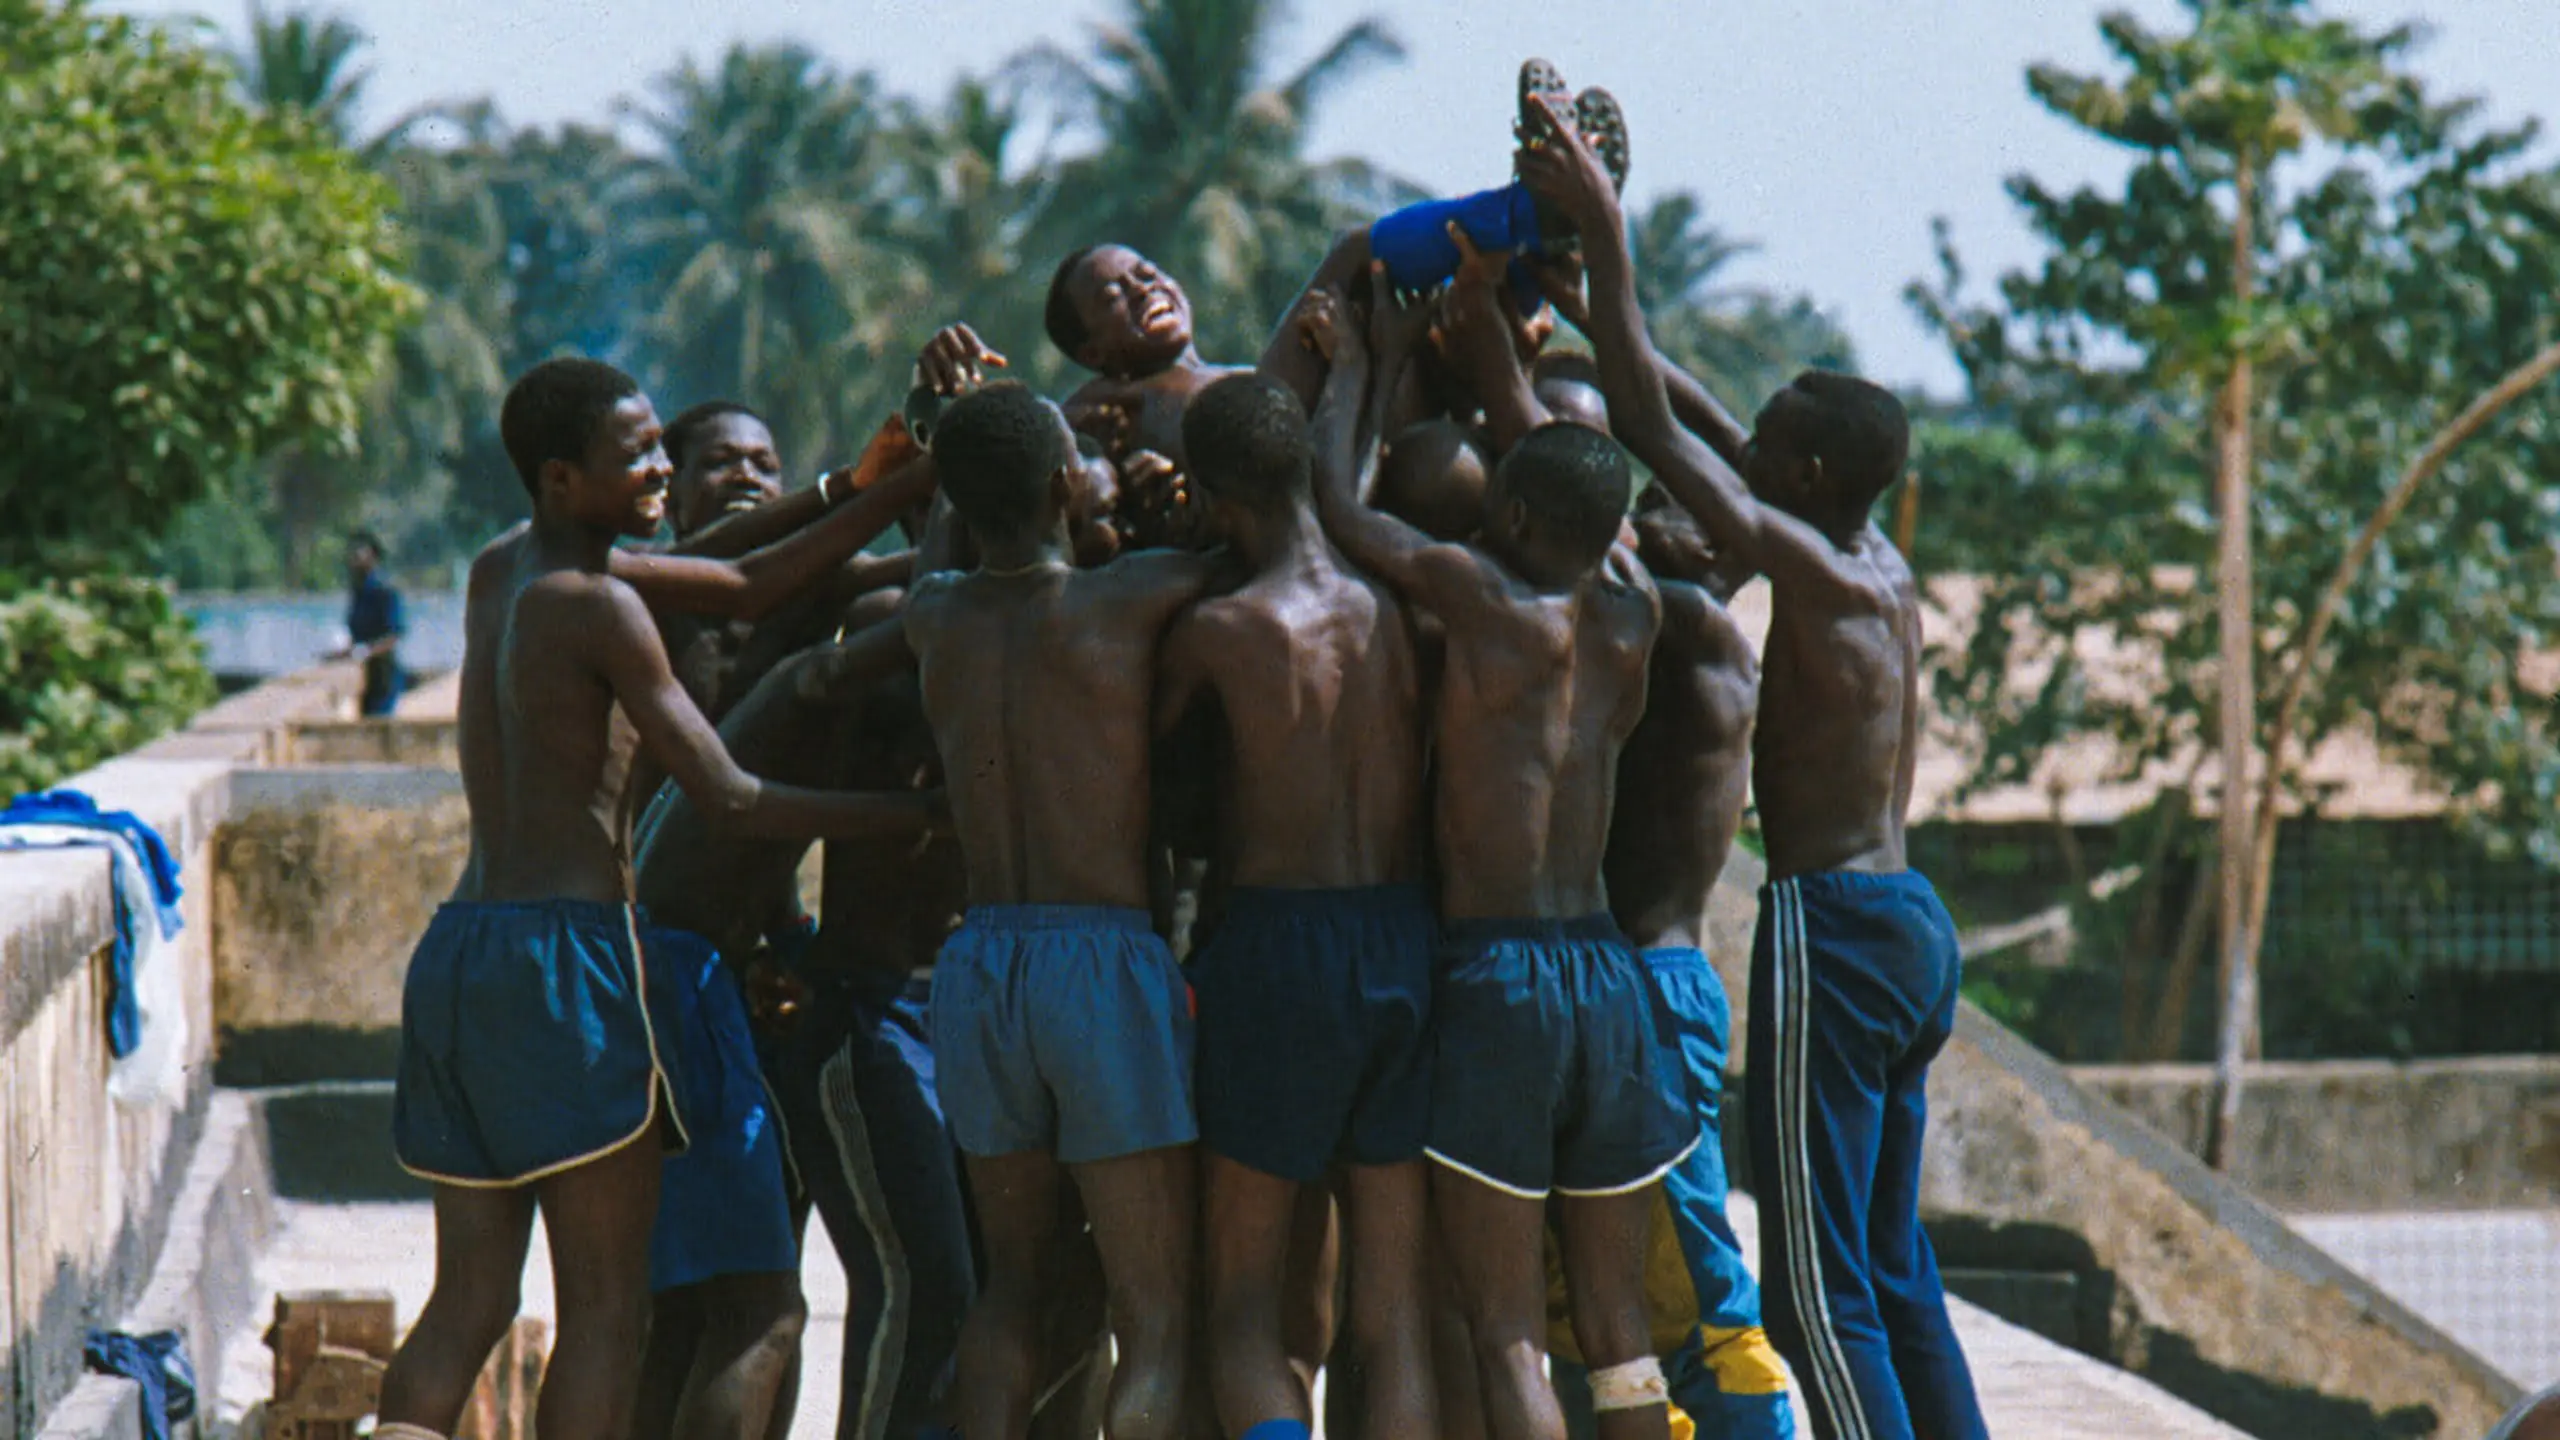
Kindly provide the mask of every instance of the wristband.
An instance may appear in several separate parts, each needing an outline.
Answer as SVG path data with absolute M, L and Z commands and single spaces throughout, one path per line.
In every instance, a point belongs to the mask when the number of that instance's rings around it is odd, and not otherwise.
M 818 479 L 816 487 L 823 505 L 832 506 L 835 502 L 828 489 L 829 481 L 835 477 L 836 472 L 832 470 L 822 473 Z

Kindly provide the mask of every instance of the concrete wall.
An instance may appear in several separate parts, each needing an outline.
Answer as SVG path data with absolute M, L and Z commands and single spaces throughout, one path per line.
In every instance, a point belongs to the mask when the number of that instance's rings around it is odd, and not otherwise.
M 244 771 L 235 778 L 233 801 L 213 854 L 214 1013 L 220 1036 L 220 1079 L 224 1084 L 267 1085 L 319 1079 L 389 1077 L 396 1057 L 402 985 L 410 950 L 468 861 L 468 816 L 457 773 L 445 768 L 355 765 Z
M 2267 1063 L 2248 1067 L 2232 1177 L 2259 1198 L 2280 1209 L 2313 1214 L 2444 1209 L 2548 1208 L 2560 1203 L 2560 1057 L 2520 1056 L 2410 1062 Z M 2210 1067 L 2198 1065 L 2074 1067 L 2074 1081 L 2128 1111 L 2193 1155 L 2203 1153 L 2212 1101 Z
M 0 1215 L 6 1248 L 0 1286 L 0 1433 L 29 1434 L 79 1376 L 84 1330 L 115 1325 L 136 1301 L 170 1222 L 178 1185 L 204 1122 L 214 1041 L 211 852 L 230 803 L 235 769 L 279 752 L 291 718 L 321 719 L 353 710 L 355 667 L 335 666 L 214 706 L 193 727 L 65 782 L 113 809 L 128 809 L 158 830 L 182 864 L 184 929 L 163 955 L 178 968 L 188 1006 L 188 1083 L 177 1105 L 126 1105 L 108 1097 L 105 1033 L 113 912 L 105 851 L 0 852 L 0 1156 L 6 1156 Z

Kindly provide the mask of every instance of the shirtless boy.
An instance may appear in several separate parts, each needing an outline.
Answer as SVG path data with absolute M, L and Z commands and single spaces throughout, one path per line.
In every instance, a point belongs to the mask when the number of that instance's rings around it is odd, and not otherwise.
M 1500 1440 L 1559 1440 L 1564 1424 L 1546 1377 L 1543 1228 L 1548 1195 L 1561 1197 L 1576 1332 L 1595 1368 L 1604 1437 L 1665 1436 L 1664 1386 L 1646 1334 L 1638 1260 L 1657 1181 L 1698 1140 L 1694 1115 L 1665 1101 L 1656 1076 L 1676 1061 L 1659 1042 L 1644 974 L 1609 915 L 1602 870 L 1618 754 L 1644 706 L 1645 666 L 1660 620 L 1659 601 L 1639 567 L 1611 559 L 1628 495 L 1629 467 L 1614 442 L 1583 427 L 1553 423 L 1531 432 L 1496 467 L 1476 543 L 1444 544 L 1359 503 L 1353 464 L 1320 469 L 1320 514 L 1347 555 L 1443 622 L 1448 652 L 1433 724 L 1439 777 L 1434 812 L 1445 933 L 1433 1006 L 1438 1039 L 1429 1145 L 1433 1193 L 1453 1280 L 1477 1348 L 1489 1431 Z M 1368 392 L 1373 417 L 1420 331 L 1390 300 L 1379 305 L 1378 376 L 1356 331 L 1340 325 L 1317 429 L 1335 446 Z
M 1738 469 L 1678 424 L 1636 301 L 1622 213 L 1593 155 L 1558 126 L 1523 147 L 1523 179 L 1576 223 L 1588 258 L 1594 340 L 1613 423 L 1622 438 L 1718 547 L 1771 580 L 1774 602 L 1752 772 L 1769 865 L 1752 965 L 1748 1116 L 1754 1171 L 1778 1205 L 1762 1232 L 1770 1333 L 1805 1386 L 1817 1436 L 1971 1439 L 1986 1433 L 1967 1365 L 1950 1326 L 1933 1253 L 1916 1217 L 1928 1065 L 1951 1033 L 1959 976 L 1954 927 L 1927 881 L 1907 868 L 1904 833 L 1918 725 L 1921 630 L 1916 583 L 1868 513 L 1907 457 L 1907 418 L 1889 391 L 1846 377 L 1809 372 L 1764 407 Z
M 1109 1434 L 1128 1440 L 1175 1436 L 1181 1423 L 1193 1259 L 1192 1038 L 1187 985 L 1147 915 L 1148 740 L 1158 644 L 1173 615 L 1202 589 L 1207 562 L 1190 552 L 1136 552 L 1093 571 L 1071 566 L 1065 515 L 1080 473 L 1072 436 L 1059 409 L 1016 384 L 995 384 L 959 399 L 939 419 L 932 442 L 946 497 L 977 543 L 976 571 L 925 577 L 910 592 L 906 628 L 919 660 L 923 702 L 944 764 L 967 870 L 970 911 L 935 966 L 931 1019 L 941 1098 L 964 1156 L 983 1241 L 987 1275 L 962 1334 L 958 1382 L 959 1427 L 974 1440 L 1019 1440 L 1040 1378 L 1042 1265 L 1056 1242 L 1063 1180 L 1080 1192 L 1103 1263 L 1120 1360 L 1111 1390 Z
M 1674 1404 L 1705 1434 L 1737 1440 L 1784 1440 L 1794 1433 L 1785 1372 L 1762 1327 L 1759 1292 L 1726 1215 L 1728 1188 L 1719 1130 L 1732 1028 L 1723 983 L 1705 955 L 1704 916 L 1743 813 L 1758 676 L 1757 656 L 1725 606 L 1748 573 L 1706 545 L 1695 521 L 1656 486 L 1640 495 L 1634 523 L 1640 556 L 1663 596 L 1664 624 L 1651 661 L 1646 710 L 1618 762 L 1619 793 L 1605 867 L 1613 913 L 1654 979 L 1662 1022 L 1677 1037 L 1681 1066 L 1664 1077 L 1676 1102 L 1695 1106 L 1706 1135 L 1666 1178 L 1646 1249 L 1646 1288 L 1655 1352 L 1663 1361 Z M 1559 1336 L 1556 1379 L 1572 1430 L 1589 1434 L 1590 1389 L 1569 1336 Z
M 1365 1436 L 1419 1440 L 1436 1435 L 1419 1292 L 1430 1077 L 1425 1041 L 1435 928 L 1429 895 L 1417 881 L 1422 768 L 1417 665 L 1408 620 L 1391 592 L 1350 568 L 1324 534 L 1313 507 L 1311 435 L 1297 398 L 1275 381 L 1250 372 L 1215 382 L 1191 402 L 1183 423 L 1199 503 L 1251 577 L 1235 592 L 1196 603 L 1168 632 L 1160 663 L 1158 725 L 1169 729 L 1204 691 L 1221 703 L 1230 740 L 1222 846 L 1233 884 L 1217 934 L 1190 968 L 1199 996 L 1198 1102 L 1206 1166 L 1208 1293 L 1216 1406 L 1226 1433 L 1258 1440 L 1310 1434 L 1310 1396 L 1291 1369 L 1282 1324 L 1294 1215 L 1301 1188 L 1319 1186 L 1345 1162 L 1353 1346 L 1364 1375 Z
M 534 367 L 508 392 L 500 431 L 535 509 L 522 542 L 484 554 L 466 599 L 466 680 L 460 718 L 466 797 L 473 813 L 474 863 L 422 938 L 408 970 L 394 1140 L 402 1164 L 433 1182 L 439 1256 L 435 1291 L 385 1376 L 377 1435 L 413 1440 L 451 1430 L 489 1353 L 514 1317 L 529 1229 L 538 1206 L 552 1244 L 561 1326 L 537 1408 L 537 1426 L 548 1437 L 621 1437 L 630 1431 L 647 1305 L 648 1244 L 657 1209 L 661 1135 L 684 1139 L 648 1003 L 649 985 L 632 907 L 619 775 L 610 761 L 610 713 L 618 705 L 676 780 L 737 834 L 922 832 L 932 816 L 928 797 L 851 795 L 764 784 L 738 768 L 675 681 L 645 604 L 607 571 L 614 540 L 657 528 L 669 472 L 652 406 L 628 375 L 592 361 L 565 358 Z
M 636 894 L 653 923 L 643 938 L 680 966 L 660 965 L 660 983 L 685 990 L 673 1007 L 689 1117 L 700 1114 L 688 1153 L 667 1162 L 652 1253 L 653 1306 L 639 1435 L 760 1437 L 787 1423 L 796 1392 L 798 1343 L 806 1312 L 799 1285 L 800 1247 L 782 1145 L 800 1126 L 779 1124 L 765 1082 L 767 1048 L 751 1030 L 741 983 L 775 962 L 772 946 L 805 935 L 796 875 L 808 838 L 744 839 L 720 833 L 702 807 L 670 785 L 653 800 L 636 830 Z M 806 786 L 915 789 L 855 775 L 845 732 L 870 687 L 913 664 L 898 624 L 888 619 L 840 643 L 804 649 L 768 672 L 718 726 L 732 757 L 768 778 Z M 886 836 L 879 847 L 914 851 L 913 836 Z M 853 1216 L 829 1205 L 830 1236 Z M 923 1165 L 941 1156 L 930 1150 L 909 1163 Z

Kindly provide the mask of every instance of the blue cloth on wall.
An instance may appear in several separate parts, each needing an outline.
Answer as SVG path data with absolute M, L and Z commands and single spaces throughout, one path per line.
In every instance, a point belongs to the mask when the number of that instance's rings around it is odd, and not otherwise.
M 182 892 L 179 866 L 159 832 L 127 811 L 101 811 L 94 798 L 78 790 L 55 790 L 16 796 L 0 814 L 0 826 L 19 824 L 53 824 L 95 829 L 122 836 L 139 850 L 157 899 L 163 936 L 173 936 L 181 926 L 177 905 Z
M 115 935 L 110 954 L 110 989 L 107 1024 L 110 1055 L 119 1061 L 132 1054 L 141 1041 L 142 1021 L 134 977 L 138 925 L 147 911 L 156 923 L 158 940 L 175 936 L 182 923 L 178 902 L 182 892 L 177 865 L 161 835 L 129 812 L 100 810 L 93 798 L 79 791 L 58 790 L 16 797 L 0 815 L 0 849 L 57 848 L 92 845 L 108 849 L 112 857 Z
M 138 1336 L 122 1332 L 91 1331 L 84 1347 L 84 1359 L 90 1371 L 134 1380 L 142 1390 L 142 1427 L 147 1440 L 171 1440 L 173 1423 L 193 1419 L 197 1408 L 196 1376 L 185 1350 L 184 1336 L 173 1330 Z

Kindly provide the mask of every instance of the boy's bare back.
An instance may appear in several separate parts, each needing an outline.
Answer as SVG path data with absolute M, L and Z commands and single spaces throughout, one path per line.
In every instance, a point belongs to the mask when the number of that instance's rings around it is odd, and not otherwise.
M 1157 645 L 1172 614 L 1197 592 L 1203 562 L 1188 553 L 1153 551 L 1131 555 L 1093 572 L 1047 563 L 1018 574 L 937 575 L 918 582 L 908 600 L 907 632 L 918 658 L 925 709 L 941 749 L 953 813 L 967 861 L 972 904 L 1055 903 L 1145 907 L 1148 899 L 1143 859 L 1149 812 L 1148 723 Z
M 1608 909 L 1602 875 L 1619 755 L 1645 706 L 1647 657 L 1659 624 L 1658 601 L 1624 572 L 1594 577 L 1563 595 L 1540 594 L 1523 585 L 1486 586 L 1477 604 L 1445 606 L 1439 611 L 1447 634 L 1447 657 L 1434 724 L 1440 772 L 1434 820 L 1444 876 L 1443 911 L 1449 918 L 1593 914 Z
M 1708 585 L 1677 575 L 1677 557 L 1666 557 L 1652 569 L 1663 602 L 1663 624 L 1650 666 L 1645 712 L 1622 752 L 1618 773 L 1622 802 L 1612 820 L 1606 877 L 1613 912 L 1630 939 L 1641 948 L 1680 946 L 1705 948 L 1700 929 L 1710 893 L 1721 875 L 1749 792 L 1747 750 L 1758 692 L 1759 666 L 1745 635 Z
M 1227 841 L 1236 884 L 1296 888 L 1365 886 L 1410 878 L 1416 867 L 1422 769 L 1419 673 L 1410 621 L 1399 602 L 1376 582 L 1317 556 L 1261 574 L 1231 595 L 1203 601 L 1177 624 L 1167 642 L 1167 667 L 1196 666 L 1222 697 L 1233 750 Z

